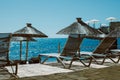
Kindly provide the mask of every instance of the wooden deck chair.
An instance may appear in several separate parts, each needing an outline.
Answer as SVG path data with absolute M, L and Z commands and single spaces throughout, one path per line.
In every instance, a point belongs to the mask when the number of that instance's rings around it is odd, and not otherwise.
M 113 37 L 105 37 L 101 42 L 100 44 L 93 53 L 93 56 L 98 56 L 99 57 L 100 56 L 104 56 L 103 61 L 99 64 L 103 64 L 107 58 L 111 60 L 112 62 L 117 63 L 118 63 L 120 59 L 120 55 L 118 54 L 112 54 L 110 50 L 115 47 L 113 47 L 114 45 L 115 42 L 116 44 L 117 38 Z M 118 55 L 118 60 L 115 61 L 113 58 L 113 57 L 117 57 Z M 104 55 L 101 55 L 102 53 Z M 99 55 L 99 54 L 100 54 L 100 55 Z
M 9 48 L 10 44 L 11 34 L 9 33 L 0 33 L 0 68 L 3 68 L 4 70 L 5 66 L 11 66 L 11 68 L 13 72 L 14 75 L 17 75 L 17 71 L 18 67 L 17 63 L 14 62 L 9 60 Z M 15 69 L 12 67 L 15 66 Z
M 53 57 L 51 58 L 56 58 L 64 67 L 65 69 L 66 67 L 65 63 L 63 63 L 63 60 L 70 60 L 71 61 L 68 68 L 70 68 L 73 62 L 74 61 L 79 60 L 83 65 L 88 67 L 88 65 L 89 67 L 92 61 L 91 57 L 90 59 L 89 57 L 90 61 L 89 64 L 86 64 L 82 61 L 85 60 L 86 60 L 86 58 L 80 57 L 79 54 L 76 53 L 78 52 L 80 48 L 79 47 L 83 39 L 84 38 L 78 38 L 78 34 L 76 38 L 76 36 L 72 37 L 74 36 L 69 36 L 67 41 L 64 47 L 62 52 L 61 53 L 61 54 L 56 53 L 58 54 L 40 54 L 40 57 L 44 56 L 48 57 L 42 62 L 40 63 L 44 63 L 47 59 Z
M 107 58 L 108 58 L 114 62 L 114 63 L 119 62 L 117 61 L 119 60 L 115 61 L 111 58 L 116 55 L 113 55 L 110 51 L 111 47 L 113 47 L 113 45 L 116 41 L 116 38 L 110 37 L 105 37 L 94 51 L 89 53 L 88 51 L 87 53 L 81 52 L 82 55 L 88 54 L 86 55 L 90 55 L 97 64 L 101 64 L 102 65 L 105 61 Z M 102 62 L 99 63 L 97 60 L 98 56 L 99 57 L 103 58 Z M 96 57 L 97 57 L 97 58 L 96 59 Z

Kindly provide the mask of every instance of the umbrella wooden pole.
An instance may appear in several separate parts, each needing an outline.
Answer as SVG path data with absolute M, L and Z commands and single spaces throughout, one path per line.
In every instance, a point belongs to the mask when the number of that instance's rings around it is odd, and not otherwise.
M 58 53 L 60 53 L 60 41 L 58 44 Z
M 22 41 L 20 41 L 20 60 L 21 62 L 22 52 Z
M 29 42 L 27 37 L 26 48 L 26 61 L 28 61 L 28 46 Z
M 79 58 L 80 56 L 80 50 L 81 48 L 79 46 L 78 53 Z M 78 39 L 81 38 L 79 33 L 78 35 Z

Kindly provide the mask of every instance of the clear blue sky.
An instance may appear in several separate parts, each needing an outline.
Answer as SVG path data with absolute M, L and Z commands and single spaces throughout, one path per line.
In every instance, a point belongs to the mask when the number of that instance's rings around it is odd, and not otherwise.
M 56 31 L 57 32 L 63 28 L 66 27 L 72 23 L 75 22 L 77 17 L 82 17 L 83 21 L 87 21 L 91 19 L 96 19 L 100 20 L 100 22 L 96 24 L 103 23 L 108 24 L 108 21 L 104 20 L 108 17 L 115 17 L 119 20 L 118 21 L 120 20 L 120 0 L 0 0 L 0 32 L 14 32 L 19 29 L 23 28 L 26 24 L 27 22 L 32 23 L 33 27 L 34 27 L 46 34 L 50 37 L 60 37 L 63 35 L 56 35 Z

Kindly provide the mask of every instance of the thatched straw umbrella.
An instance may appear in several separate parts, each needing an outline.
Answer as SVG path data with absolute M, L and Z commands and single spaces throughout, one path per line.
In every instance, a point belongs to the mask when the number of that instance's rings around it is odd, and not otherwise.
M 99 37 L 102 33 L 99 31 L 91 27 L 82 21 L 81 18 L 77 18 L 77 22 L 72 23 L 72 24 L 67 27 L 63 29 L 56 33 L 59 34 L 66 34 L 64 35 L 68 34 L 66 35 L 75 34 L 79 34 L 81 36 L 82 35 L 95 37 Z
M 12 37 L 11 41 L 19 41 L 20 43 L 20 62 L 22 59 L 21 60 L 22 55 L 22 41 L 27 41 L 27 38 L 25 37 Z M 29 38 L 29 41 L 37 41 L 35 39 L 31 38 Z
M 26 46 L 27 44 L 26 49 L 26 62 L 28 59 L 28 43 L 30 38 L 33 37 L 48 37 L 48 36 L 40 31 L 33 27 L 32 27 L 31 23 L 27 23 L 27 26 L 15 32 L 14 32 L 13 36 L 17 37 L 15 36 L 20 37 L 26 37 L 27 39 L 27 41 Z

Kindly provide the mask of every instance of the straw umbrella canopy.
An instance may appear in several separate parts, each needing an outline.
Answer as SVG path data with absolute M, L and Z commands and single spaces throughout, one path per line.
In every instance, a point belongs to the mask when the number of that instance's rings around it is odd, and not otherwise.
M 18 36 L 22 37 L 20 36 L 25 37 L 48 37 L 48 36 L 40 31 L 33 27 L 32 28 L 32 24 L 31 23 L 27 23 L 27 26 L 15 32 L 14 32 L 13 36 Z
M 19 41 L 20 43 L 20 62 L 22 59 L 21 60 L 22 55 L 22 41 L 27 41 L 27 38 L 25 37 L 12 37 L 11 41 Z M 31 38 L 30 37 L 28 41 L 37 41 L 35 39 Z
M 72 24 L 67 27 L 63 29 L 56 33 L 59 34 L 66 34 L 64 35 L 76 34 L 88 36 L 99 37 L 99 35 L 103 34 L 99 31 L 91 27 L 82 21 L 81 18 L 77 18 L 77 22 L 72 23 Z
M 32 28 L 32 24 L 31 23 L 27 23 L 27 24 L 28 25 L 23 28 L 15 32 L 14 32 L 13 36 L 22 37 L 26 37 L 27 39 L 27 41 L 26 46 L 27 44 L 26 49 L 26 62 L 28 59 L 28 43 L 30 38 L 33 37 L 48 37 L 48 36 L 40 31 L 33 27 Z

